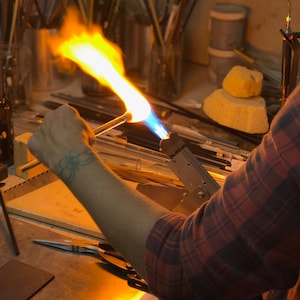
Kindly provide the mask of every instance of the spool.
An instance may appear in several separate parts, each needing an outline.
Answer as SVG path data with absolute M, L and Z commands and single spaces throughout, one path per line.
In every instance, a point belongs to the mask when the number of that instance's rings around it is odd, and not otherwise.
M 32 56 L 32 90 L 35 92 L 40 92 L 51 91 L 59 89 L 69 85 L 76 75 L 76 64 L 60 56 L 54 56 L 49 46 L 49 41 L 52 36 L 57 34 L 57 29 L 51 29 L 43 28 L 39 29 L 31 28 L 25 30 L 24 39 L 25 45 L 31 50 Z
M 238 5 L 222 3 L 218 3 L 211 9 L 210 14 L 210 40 L 209 44 L 211 48 L 222 50 L 231 50 L 233 45 L 240 47 L 242 46 L 245 38 L 245 33 L 247 14 L 247 10 L 245 7 Z
M 222 85 L 223 80 L 226 75 L 233 66 L 237 65 L 239 61 L 234 52 L 235 51 L 227 50 L 222 50 L 216 49 L 209 47 L 208 50 L 209 57 L 208 74 L 209 78 L 212 83 L 217 85 L 217 87 L 221 87 Z

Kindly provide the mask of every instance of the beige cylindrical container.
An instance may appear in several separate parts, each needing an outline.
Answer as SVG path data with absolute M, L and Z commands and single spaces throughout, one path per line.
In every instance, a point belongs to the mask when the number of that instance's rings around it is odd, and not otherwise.
M 221 87 L 224 78 L 231 68 L 239 63 L 239 59 L 238 59 L 233 51 L 229 50 L 222 50 L 216 49 L 209 47 L 208 49 L 209 59 L 209 63 L 208 70 L 209 80 L 213 83 L 217 85 L 217 87 Z
M 210 22 L 209 26 L 210 30 L 210 37 L 209 46 L 212 48 L 222 50 L 231 50 L 233 45 L 240 47 L 243 45 L 245 39 L 245 35 L 247 19 L 247 9 L 244 7 L 239 5 L 223 3 L 218 3 L 210 10 Z

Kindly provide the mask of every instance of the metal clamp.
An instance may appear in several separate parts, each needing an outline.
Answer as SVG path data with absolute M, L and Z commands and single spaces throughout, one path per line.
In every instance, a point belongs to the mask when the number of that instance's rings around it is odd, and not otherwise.
M 168 139 L 162 140 L 160 145 L 161 151 L 167 154 L 171 159 L 168 164 L 172 170 L 182 182 L 188 192 L 187 194 L 173 210 L 187 214 L 192 212 L 209 199 L 220 187 L 218 184 L 189 149 L 183 140 L 175 133 L 171 133 Z

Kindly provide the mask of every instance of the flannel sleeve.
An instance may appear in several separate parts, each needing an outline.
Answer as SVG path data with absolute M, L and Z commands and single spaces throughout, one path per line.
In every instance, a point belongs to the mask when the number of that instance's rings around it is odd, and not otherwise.
M 223 186 L 212 198 L 189 217 L 185 217 L 171 212 L 157 221 L 148 238 L 145 252 L 146 278 L 153 293 L 164 299 L 224 299 L 250 299 L 270 289 L 285 289 L 293 286 L 297 280 L 300 264 L 300 90 L 298 86 L 273 121 L 270 130 L 242 167 L 228 176 Z

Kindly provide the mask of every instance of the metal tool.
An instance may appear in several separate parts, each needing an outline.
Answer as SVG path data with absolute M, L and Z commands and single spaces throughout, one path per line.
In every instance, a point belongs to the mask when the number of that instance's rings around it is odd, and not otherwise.
M 130 112 L 126 112 L 123 114 L 113 119 L 112 120 L 93 129 L 94 132 L 96 137 L 107 132 L 108 131 L 128 121 L 131 119 L 131 114 Z M 40 164 L 41 164 L 38 159 L 34 159 L 16 168 L 16 172 L 17 174 L 21 174 L 35 167 Z
M 6 205 L 3 198 L 1 190 L 0 191 L 0 203 L 2 210 L 3 213 L 6 221 L 7 226 L 10 236 L 13 248 L 14 248 L 15 255 L 19 255 L 19 250 L 18 246 L 13 229 L 13 228 L 11 224 L 9 216 L 7 210 Z
M 299 36 L 299 32 L 293 32 L 291 28 L 291 1 L 287 1 L 288 3 L 288 13 L 286 17 L 286 25 L 284 30 L 280 30 L 283 39 L 282 50 L 282 78 L 281 82 L 282 88 L 282 95 L 281 97 L 282 105 L 284 105 L 288 96 L 292 92 L 295 87 L 297 83 L 298 70 L 300 55 L 300 44 L 298 40 Z
M 192 213 L 196 209 L 203 203 L 207 201 L 220 187 L 214 179 L 202 165 L 189 149 L 186 143 L 175 133 L 171 133 L 168 139 L 161 140 L 160 147 L 161 147 L 161 151 L 168 155 L 171 159 L 168 164 L 173 171 L 183 183 L 188 193 L 173 210 L 188 214 Z
M 293 32 L 288 33 L 281 30 L 280 31 L 283 37 L 283 46 L 282 69 L 282 105 L 284 105 L 288 96 L 293 90 L 296 86 L 297 82 L 298 70 L 300 55 L 300 44 L 297 38 L 297 34 Z
M 46 240 L 34 239 L 33 242 L 41 245 L 59 249 L 70 252 L 80 254 L 84 254 L 91 255 L 95 257 L 99 258 L 104 262 L 112 265 L 120 271 L 127 273 L 133 272 L 133 269 L 118 252 L 111 247 L 108 243 L 97 243 L 93 244 L 83 240 L 73 240 L 75 239 L 70 240 L 66 239 L 58 240 Z
M 120 266 L 124 266 L 127 270 L 128 268 L 124 262 L 127 263 L 123 258 L 109 243 L 103 242 L 94 243 L 88 242 L 84 240 L 78 239 L 61 239 L 53 240 L 33 239 L 32 241 L 37 244 L 60 249 L 66 251 L 81 254 L 89 254 L 104 260 L 106 260 L 107 257 L 110 261 L 110 257 L 114 257 L 120 260 Z
M 141 278 L 131 265 L 123 258 L 121 254 L 112 247 L 109 243 L 105 242 L 99 242 L 91 243 L 84 240 L 76 239 L 63 239 L 51 240 L 33 239 L 32 241 L 37 244 L 54 248 L 74 253 L 91 255 L 95 257 L 99 258 L 105 263 L 113 267 L 115 270 L 120 271 L 123 276 L 125 275 L 129 286 L 134 287 L 138 289 L 143 291 L 148 292 L 148 286 L 145 280 Z

